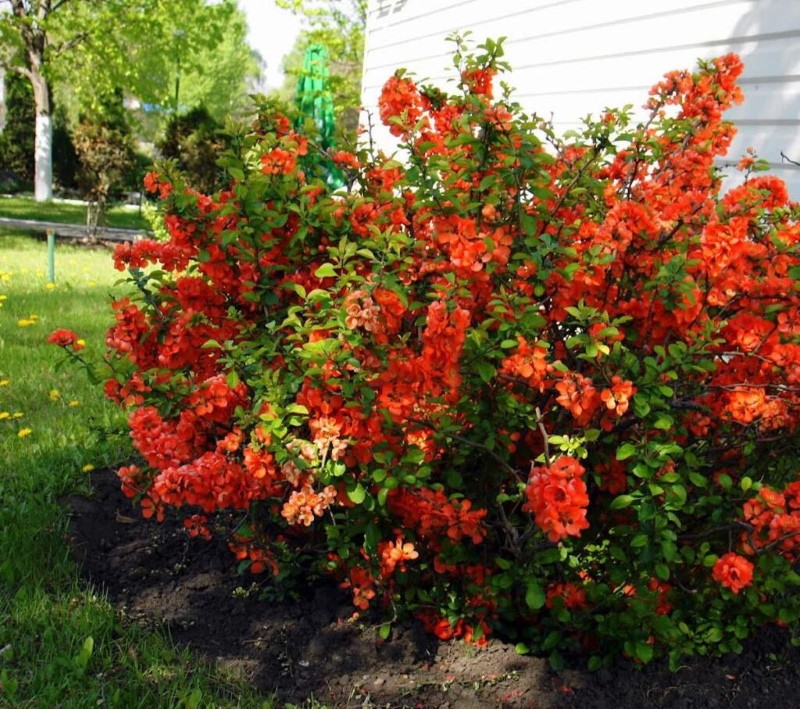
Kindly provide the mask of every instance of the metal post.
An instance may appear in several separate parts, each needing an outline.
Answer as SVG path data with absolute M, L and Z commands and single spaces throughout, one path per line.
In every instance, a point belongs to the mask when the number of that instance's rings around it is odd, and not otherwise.
M 55 231 L 48 229 L 46 233 L 47 235 L 48 272 L 48 283 L 55 283 Z

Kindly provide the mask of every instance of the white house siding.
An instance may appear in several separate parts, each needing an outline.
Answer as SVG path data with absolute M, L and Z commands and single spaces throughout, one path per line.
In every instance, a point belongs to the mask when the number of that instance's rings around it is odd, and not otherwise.
M 362 99 L 363 106 L 377 117 L 377 99 L 384 81 L 399 67 L 405 67 L 417 77 L 439 84 L 454 78 L 446 36 L 457 31 L 471 30 L 474 41 L 505 36 L 506 57 L 514 72 L 503 79 L 517 89 L 516 98 L 529 111 L 552 117 L 558 130 L 568 130 L 589 113 L 599 114 L 604 107 L 631 104 L 638 109 L 645 102 L 649 88 L 669 70 L 694 67 L 698 58 L 710 58 L 734 51 L 746 62 L 742 82 L 746 101 L 727 114 L 740 130 L 728 156 L 733 163 L 751 146 L 770 163 L 772 171 L 787 180 L 793 198 L 800 201 L 800 168 L 786 161 L 781 154 L 800 163 L 800 0 L 369 0 Z M 393 140 L 386 130 L 376 130 L 377 144 L 391 150 Z

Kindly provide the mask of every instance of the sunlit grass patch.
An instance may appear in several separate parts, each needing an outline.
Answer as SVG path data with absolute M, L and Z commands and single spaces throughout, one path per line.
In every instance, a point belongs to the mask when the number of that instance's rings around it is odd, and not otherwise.
M 108 296 L 127 292 L 108 250 L 56 245 L 56 283 L 48 283 L 46 275 L 46 245 L 39 239 L 0 235 L 0 706 L 100 706 L 133 707 L 170 706 L 262 706 L 264 701 L 235 679 L 176 650 L 164 636 L 122 622 L 109 603 L 79 581 L 67 544 L 67 511 L 60 500 L 67 494 L 89 491 L 90 471 L 118 464 L 132 455 L 123 412 L 105 399 L 102 388 L 69 363 L 61 366 L 65 353 L 45 340 L 54 329 L 73 329 L 86 344 L 81 353 L 94 360 L 103 357 L 105 332 L 113 320 Z
M 86 204 L 55 200 L 47 203 L 35 202 L 32 197 L 18 196 L 0 197 L 0 217 L 46 221 L 68 224 L 86 224 Z M 146 220 L 142 217 L 138 208 L 126 205 L 112 205 L 107 212 L 107 225 L 113 227 L 145 230 L 149 228 Z

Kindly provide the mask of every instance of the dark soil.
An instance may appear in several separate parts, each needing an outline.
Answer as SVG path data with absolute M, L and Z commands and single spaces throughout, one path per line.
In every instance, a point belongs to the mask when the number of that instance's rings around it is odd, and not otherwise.
M 283 702 L 299 703 L 311 696 L 330 707 L 568 707 L 620 709 L 650 707 L 791 707 L 800 705 L 800 649 L 791 647 L 784 632 L 770 627 L 749 642 L 741 656 L 730 655 L 718 660 L 695 658 L 674 674 L 661 662 L 640 671 L 628 664 L 594 673 L 576 668 L 553 674 L 543 659 L 517 655 L 513 647 L 494 640 L 481 650 L 456 642 L 443 644 L 410 623 L 394 629 L 388 642 L 380 641 L 375 628 L 352 618 L 353 609 L 344 593 L 331 584 L 300 589 L 298 601 L 264 600 L 262 591 L 252 586 L 255 576 L 235 574 L 235 563 L 223 540 L 189 540 L 176 519 L 160 524 L 143 519 L 120 492 L 114 472 L 93 473 L 94 497 L 72 497 L 71 543 L 86 579 L 105 592 L 126 617 L 165 628 L 175 641 L 214 661 L 236 667 L 253 685 Z

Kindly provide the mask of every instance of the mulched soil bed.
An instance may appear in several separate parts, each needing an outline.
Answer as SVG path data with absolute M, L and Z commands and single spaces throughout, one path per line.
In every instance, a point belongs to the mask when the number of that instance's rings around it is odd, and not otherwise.
M 212 660 L 237 668 L 253 685 L 267 693 L 276 692 L 280 702 L 299 703 L 311 696 L 330 707 L 538 707 L 624 708 L 663 707 L 792 707 L 800 701 L 800 649 L 791 647 L 785 632 L 769 627 L 746 644 L 744 653 L 713 660 L 696 657 L 674 675 L 660 662 L 641 670 L 623 662 L 614 669 L 592 673 L 578 668 L 555 674 L 543 659 L 515 654 L 513 647 L 494 640 L 481 651 L 460 643 L 441 643 L 411 622 L 394 629 L 390 640 L 381 642 L 374 627 L 351 619 L 353 609 L 344 593 L 331 584 L 301 589 L 298 601 L 259 600 L 259 592 L 246 594 L 256 577 L 236 575 L 234 559 L 222 539 L 209 542 L 188 539 L 179 521 L 170 518 L 162 524 L 144 520 L 119 491 L 118 480 L 112 470 L 92 473 L 94 496 L 69 498 L 72 515 L 69 540 L 86 579 L 107 596 L 128 618 L 166 629 L 175 641 Z

